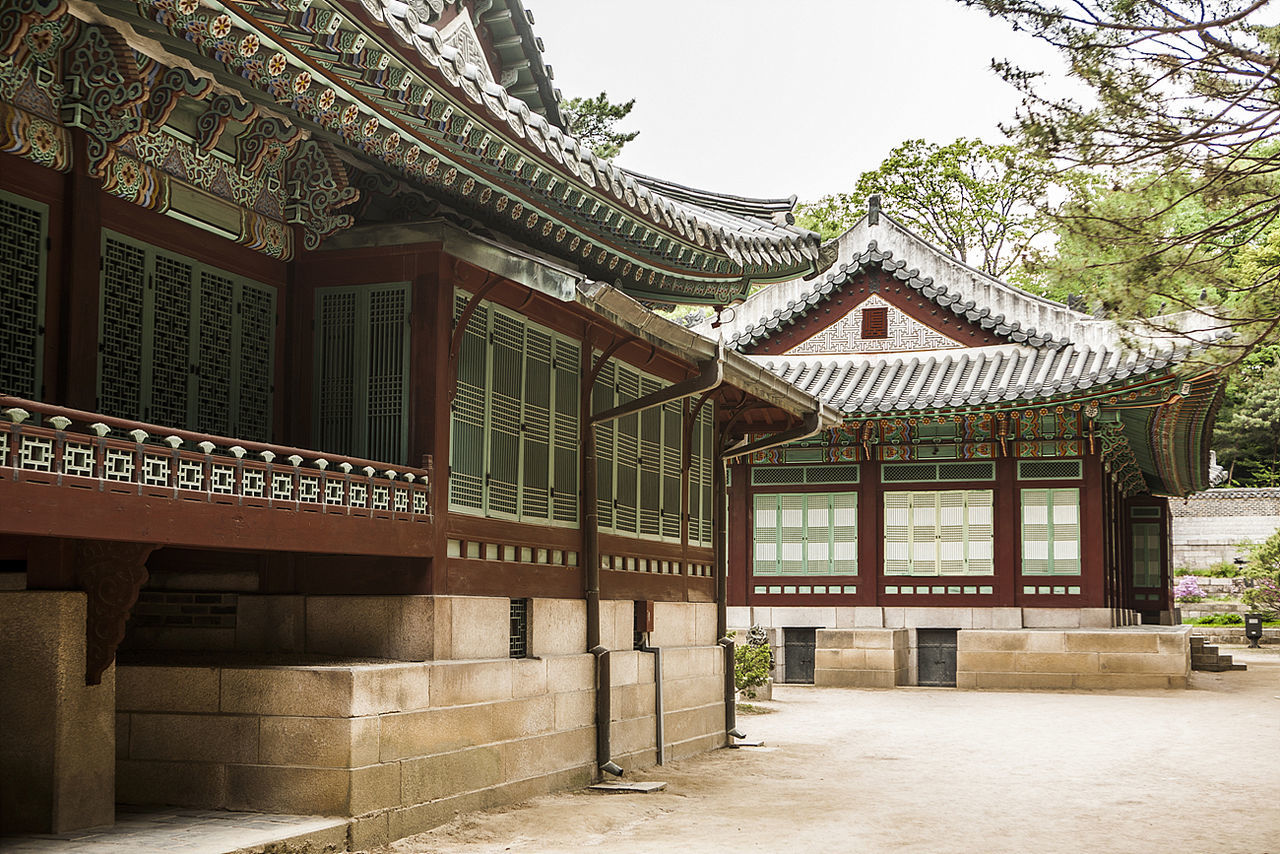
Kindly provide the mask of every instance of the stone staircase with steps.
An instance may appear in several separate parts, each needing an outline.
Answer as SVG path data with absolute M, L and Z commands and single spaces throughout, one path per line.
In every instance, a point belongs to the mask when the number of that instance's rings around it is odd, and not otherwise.
M 1192 635 L 1190 638 L 1191 648 L 1192 671 L 1221 672 L 1246 669 L 1247 665 L 1233 663 L 1231 655 L 1219 654 L 1217 646 L 1207 645 L 1204 637 Z

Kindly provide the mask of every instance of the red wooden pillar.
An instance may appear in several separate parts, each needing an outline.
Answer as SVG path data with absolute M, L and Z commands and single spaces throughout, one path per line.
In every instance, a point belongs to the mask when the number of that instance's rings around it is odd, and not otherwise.
M 63 295 L 65 304 L 76 309 L 67 313 L 65 332 L 62 341 L 65 348 L 60 357 L 58 385 L 66 393 L 61 402 L 72 408 L 97 412 L 97 360 L 101 242 L 101 182 L 87 174 L 85 166 L 88 161 L 85 133 L 73 129 L 74 166 L 67 178 L 64 212 L 66 240 Z
M 434 463 L 431 502 L 435 523 L 435 545 L 429 592 L 436 595 L 448 594 L 448 574 L 446 570 L 448 537 L 448 501 L 450 454 L 450 425 L 453 384 L 457 367 L 450 357 L 453 328 L 454 279 L 449 259 L 443 253 L 437 256 L 434 284 L 422 298 L 433 309 L 422 321 L 434 327 L 423 347 L 432 350 L 432 357 L 429 363 L 434 369 L 429 380 L 436 390 L 430 405 L 433 425 L 430 436 L 430 448 Z
M 1084 597 L 1083 607 L 1104 607 L 1108 606 L 1107 583 L 1111 561 L 1107 548 L 1113 539 L 1112 524 L 1112 510 L 1108 486 L 1100 458 L 1096 455 L 1087 455 L 1083 462 L 1083 481 L 1080 499 L 1081 529 L 1081 591 Z
M 995 460 L 995 492 L 993 503 L 993 535 L 994 543 L 993 564 L 995 579 L 996 606 L 1019 606 L 1023 600 L 1019 583 L 1021 572 L 1021 505 L 1016 478 L 1017 460 L 1011 457 L 1000 457 Z
M 865 461 L 860 464 L 858 494 L 858 537 L 857 541 L 858 557 L 859 588 L 858 601 L 860 605 L 875 606 L 880 605 L 884 539 L 883 528 L 883 502 L 880 487 L 880 464 L 874 461 Z
M 739 458 L 731 466 L 731 477 L 733 488 L 729 490 L 728 535 L 729 539 L 728 562 L 728 603 L 733 606 L 752 604 L 749 580 L 753 561 L 753 525 L 750 492 L 750 467 Z

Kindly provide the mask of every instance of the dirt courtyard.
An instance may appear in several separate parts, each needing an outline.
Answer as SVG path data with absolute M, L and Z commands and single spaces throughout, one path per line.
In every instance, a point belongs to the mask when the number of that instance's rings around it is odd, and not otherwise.
M 567 852 L 596 847 L 614 854 L 713 852 L 1018 852 L 1204 852 L 1208 854 L 1280 854 L 1280 650 L 1231 651 L 1249 671 L 1195 674 L 1189 691 L 985 692 L 938 689 L 849 690 L 786 686 L 776 689 L 769 714 L 739 716 L 739 727 L 765 747 L 719 751 L 628 776 L 669 782 L 666 791 L 647 795 L 600 794 L 583 791 L 543 797 L 513 807 L 461 815 L 439 829 L 395 843 L 389 850 L 399 854 L 484 854 L 491 852 Z

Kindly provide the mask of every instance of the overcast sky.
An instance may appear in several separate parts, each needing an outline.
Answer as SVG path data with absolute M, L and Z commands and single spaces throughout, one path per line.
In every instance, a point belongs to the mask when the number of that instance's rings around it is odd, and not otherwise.
M 816 198 L 826 193 L 851 190 L 860 172 L 877 166 L 898 142 L 918 137 L 942 144 L 961 136 L 1004 142 L 997 125 L 1013 117 L 1019 95 L 990 70 L 991 58 L 1010 58 L 1027 68 L 1058 70 L 1062 65 L 1053 50 L 954 0 L 528 0 L 557 84 L 566 97 L 607 92 L 613 101 L 637 99 L 624 128 L 641 132 L 616 162 L 630 169 L 705 189 L 748 196 Z

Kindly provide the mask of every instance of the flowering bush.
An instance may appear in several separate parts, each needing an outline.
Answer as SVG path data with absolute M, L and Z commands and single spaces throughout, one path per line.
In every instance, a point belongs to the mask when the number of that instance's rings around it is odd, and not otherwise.
M 1242 599 L 1252 612 L 1262 614 L 1264 621 L 1280 619 L 1280 530 L 1261 543 L 1251 547 L 1249 559 L 1245 572 L 1246 581 L 1250 584 L 1242 595 Z
M 1185 602 L 1190 603 L 1203 601 L 1205 595 L 1194 576 L 1182 576 L 1178 580 L 1174 590 L 1174 597 L 1177 602 Z

